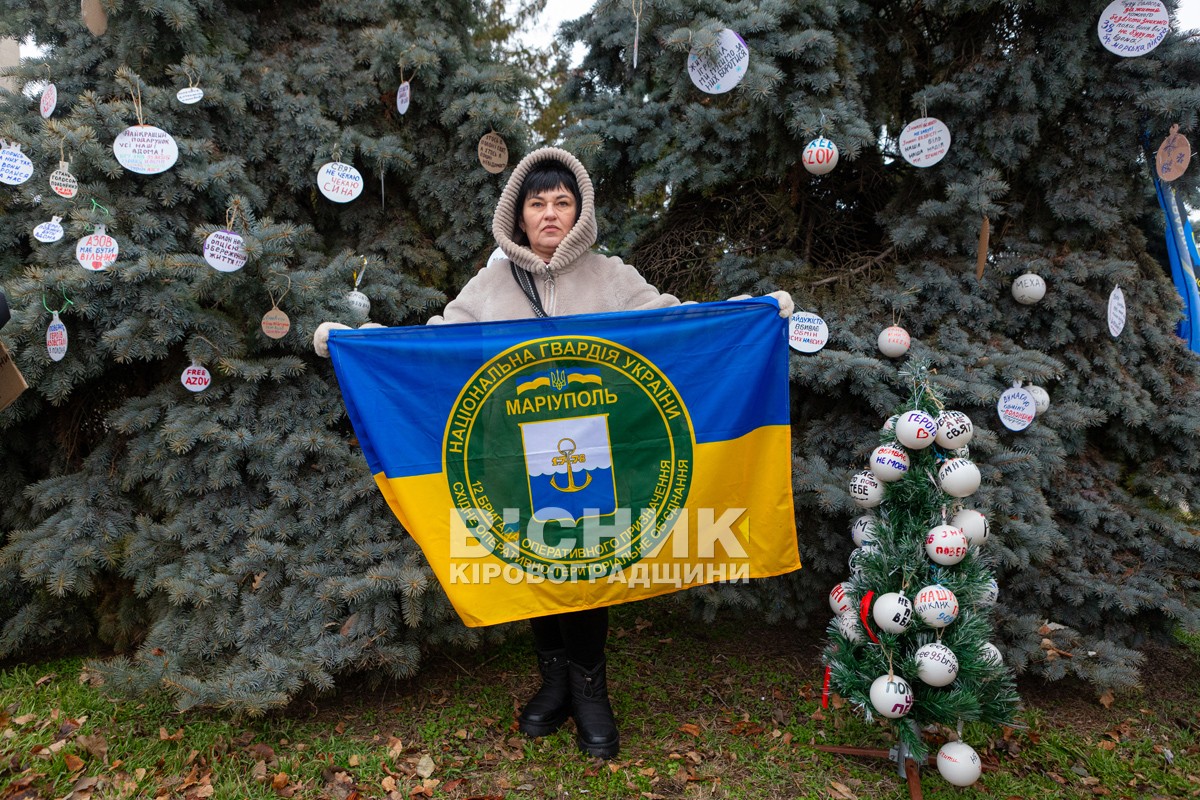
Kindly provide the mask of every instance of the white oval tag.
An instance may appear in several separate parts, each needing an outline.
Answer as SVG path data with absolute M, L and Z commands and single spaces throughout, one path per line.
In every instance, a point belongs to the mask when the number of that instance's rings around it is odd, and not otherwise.
M 997 404 L 997 412 L 1003 425 L 1010 430 L 1017 432 L 1024 430 L 1032 423 L 1036 414 L 1036 401 L 1032 394 L 1023 388 L 1013 387 L 1006 390 L 1001 396 Z
M 198 103 L 204 96 L 204 92 L 202 88 L 198 87 L 186 87 L 178 91 L 176 96 L 178 101 L 184 104 L 190 105 Z
M 491 174 L 499 174 L 506 169 L 508 161 L 508 153 L 507 146 L 503 138 L 494 130 L 482 136 L 477 146 L 477 157 L 483 167 Z
M 40 98 L 40 113 L 42 117 L 48 119 L 52 115 L 56 108 L 57 104 L 57 90 L 55 84 L 49 82 L 44 89 Z
M 177 144 L 171 135 L 162 129 L 149 125 L 130 126 L 115 138 L 112 148 L 117 161 L 127 170 L 140 174 L 159 174 L 171 168 L 177 161 L 179 152 Z
M 403 116 L 409 108 L 411 99 L 411 89 L 409 81 L 405 81 L 398 87 L 396 98 L 396 103 L 397 111 Z
M 69 199 L 74 197 L 78 191 L 78 180 L 65 168 L 65 164 L 60 164 L 60 168 L 51 174 L 49 180 L 50 187 L 55 193 L 61 197 Z
M 1118 284 L 1110 294 L 1108 305 L 1108 324 L 1111 335 L 1115 338 L 1121 334 L 1125 326 L 1127 315 L 1126 303 L 1123 292 Z
M 902 157 L 913 166 L 923 168 L 933 166 L 942 160 L 948 152 L 951 142 L 951 134 L 945 123 L 935 118 L 926 117 L 914 120 L 904 127 L 900 135 L 900 148 Z
M 322 166 L 318 172 L 317 179 L 319 191 L 329 200 L 340 203 L 347 203 L 357 198 L 363 190 L 364 182 L 361 173 L 351 165 L 339 162 L 329 162 Z
M 818 315 L 806 312 L 797 312 L 790 317 L 789 328 L 789 345 L 794 349 L 803 353 L 814 353 L 820 351 L 827 343 L 829 335 L 828 327 L 825 321 Z
M 261 322 L 261 327 L 265 335 L 273 339 L 279 339 L 286 335 L 290 329 L 290 320 L 286 313 L 281 310 L 277 307 L 275 307 L 264 315 Z
M 201 392 L 208 388 L 211 383 L 211 375 L 207 368 L 197 363 L 194 363 L 185 369 L 181 376 L 181 384 L 191 392 Z
M 78 240 L 76 251 L 76 259 L 83 267 L 92 271 L 98 271 L 103 270 L 117 259 L 119 252 L 119 246 L 114 238 L 106 234 L 104 226 L 97 226 L 96 231 Z
M 1103 46 L 1111 52 L 1123 57 L 1134 57 L 1147 54 L 1161 43 L 1170 29 L 1170 16 L 1164 4 L 1159 0 L 1114 0 L 1104 10 L 1097 24 L 1097 34 Z
M 218 230 L 206 237 L 203 248 L 204 259 L 210 266 L 219 271 L 228 273 L 239 270 L 245 265 L 247 258 L 243 237 L 233 232 L 226 230 Z
M 744 78 L 750 58 L 750 52 L 744 40 L 733 30 L 726 28 L 719 35 L 718 44 L 719 52 L 715 58 L 702 57 L 694 52 L 690 53 L 688 59 L 688 70 L 690 78 L 696 87 L 709 94 L 720 94 L 730 91 Z
M 61 218 L 55 217 L 52 221 L 44 222 L 40 224 L 33 229 L 33 235 L 36 240 L 43 243 L 51 243 L 59 241 L 64 236 L 64 230 L 60 222 Z
M 58 312 L 53 312 L 52 320 L 48 327 L 46 335 L 46 344 L 49 356 L 54 362 L 61 361 L 65 356 L 68 349 L 68 333 L 65 325 L 60 319 Z
M 0 182 L 9 185 L 19 185 L 27 181 L 32 176 L 34 169 L 32 161 L 16 147 L 0 149 Z

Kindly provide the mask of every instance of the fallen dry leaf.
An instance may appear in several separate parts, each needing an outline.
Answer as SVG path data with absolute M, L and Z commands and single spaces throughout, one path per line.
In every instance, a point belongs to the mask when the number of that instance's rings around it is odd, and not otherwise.
M 85 761 L 72 753 L 67 753 L 64 757 L 65 764 L 69 772 L 75 772 L 81 769 L 85 766 Z
M 165 727 L 160 727 L 159 736 L 161 741 L 180 741 L 183 737 L 183 729 L 179 728 L 174 734 L 168 734 Z
M 76 744 L 93 757 L 103 760 L 107 757 L 108 746 L 105 737 L 98 735 L 82 735 L 75 738 Z
M 465 778 L 456 778 L 445 783 L 442 788 L 447 793 L 454 791 L 465 782 Z
M 697 737 L 701 734 L 701 730 L 699 726 L 693 723 L 685 723 L 680 725 L 678 729 L 681 732 L 689 734 Z
M 1099 696 L 1098 700 L 1106 709 L 1111 707 L 1113 704 L 1115 699 L 1111 691 L 1106 691 L 1101 695 Z
M 254 765 L 251 770 L 251 779 L 258 783 L 265 783 L 267 779 L 267 766 L 265 761 L 259 760 Z
M 858 800 L 857 796 L 845 785 L 837 781 L 831 781 L 830 786 L 832 796 L 841 800 Z
M 351 754 L 348 759 L 348 765 L 352 767 L 357 767 L 360 763 L 360 757 L 356 754 Z
M 1107 751 L 1113 751 L 1116 747 L 1116 743 L 1110 740 L 1101 740 L 1097 746 L 1101 749 Z
M 50 673 L 45 675 L 38 679 L 35 683 L 35 687 L 40 687 L 48 684 L 57 677 L 57 673 Z
M 429 778 L 433 773 L 435 769 L 434 761 L 430 755 L 427 753 L 421 756 L 417 764 L 416 769 L 417 775 L 423 779 Z
M 282 772 L 273 776 L 272 781 L 272 789 L 279 790 L 285 788 L 289 781 L 289 774 Z

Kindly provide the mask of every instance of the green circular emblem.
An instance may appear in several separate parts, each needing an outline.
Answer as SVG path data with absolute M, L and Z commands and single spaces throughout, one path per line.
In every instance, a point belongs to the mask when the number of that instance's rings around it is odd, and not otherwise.
M 654 550 L 671 528 L 691 489 L 695 439 L 690 417 L 676 389 L 659 368 L 638 353 L 612 341 L 587 336 L 558 336 L 527 341 L 504 351 L 483 365 L 463 388 L 448 419 L 443 448 L 444 468 L 454 505 L 470 531 L 489 552 L 529 573 L 561 580 L 595 579 L 637 561 Z

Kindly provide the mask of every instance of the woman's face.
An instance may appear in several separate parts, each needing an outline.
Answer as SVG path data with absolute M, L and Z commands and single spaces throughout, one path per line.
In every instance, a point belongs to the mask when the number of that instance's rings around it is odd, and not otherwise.
M 550 261 L 556 249 L 574 225 L 577 213 L 577 205 L 573 193 L 563 185 L 537 194 L 532 193 L 526 196 L 522 210 L 521 229 L 529 239 L 531 250 L 546 262 Z

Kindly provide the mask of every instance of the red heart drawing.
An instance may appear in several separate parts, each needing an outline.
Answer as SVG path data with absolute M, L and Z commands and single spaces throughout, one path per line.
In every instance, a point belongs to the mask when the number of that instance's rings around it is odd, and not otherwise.
M 92 261 L 92 269 L 98 270 L 103 269 L 103 263 L 99 261 Z
M 929 438 L 930 435 L 924 428 L 919 428 L 916 434 L 917 439 Z

